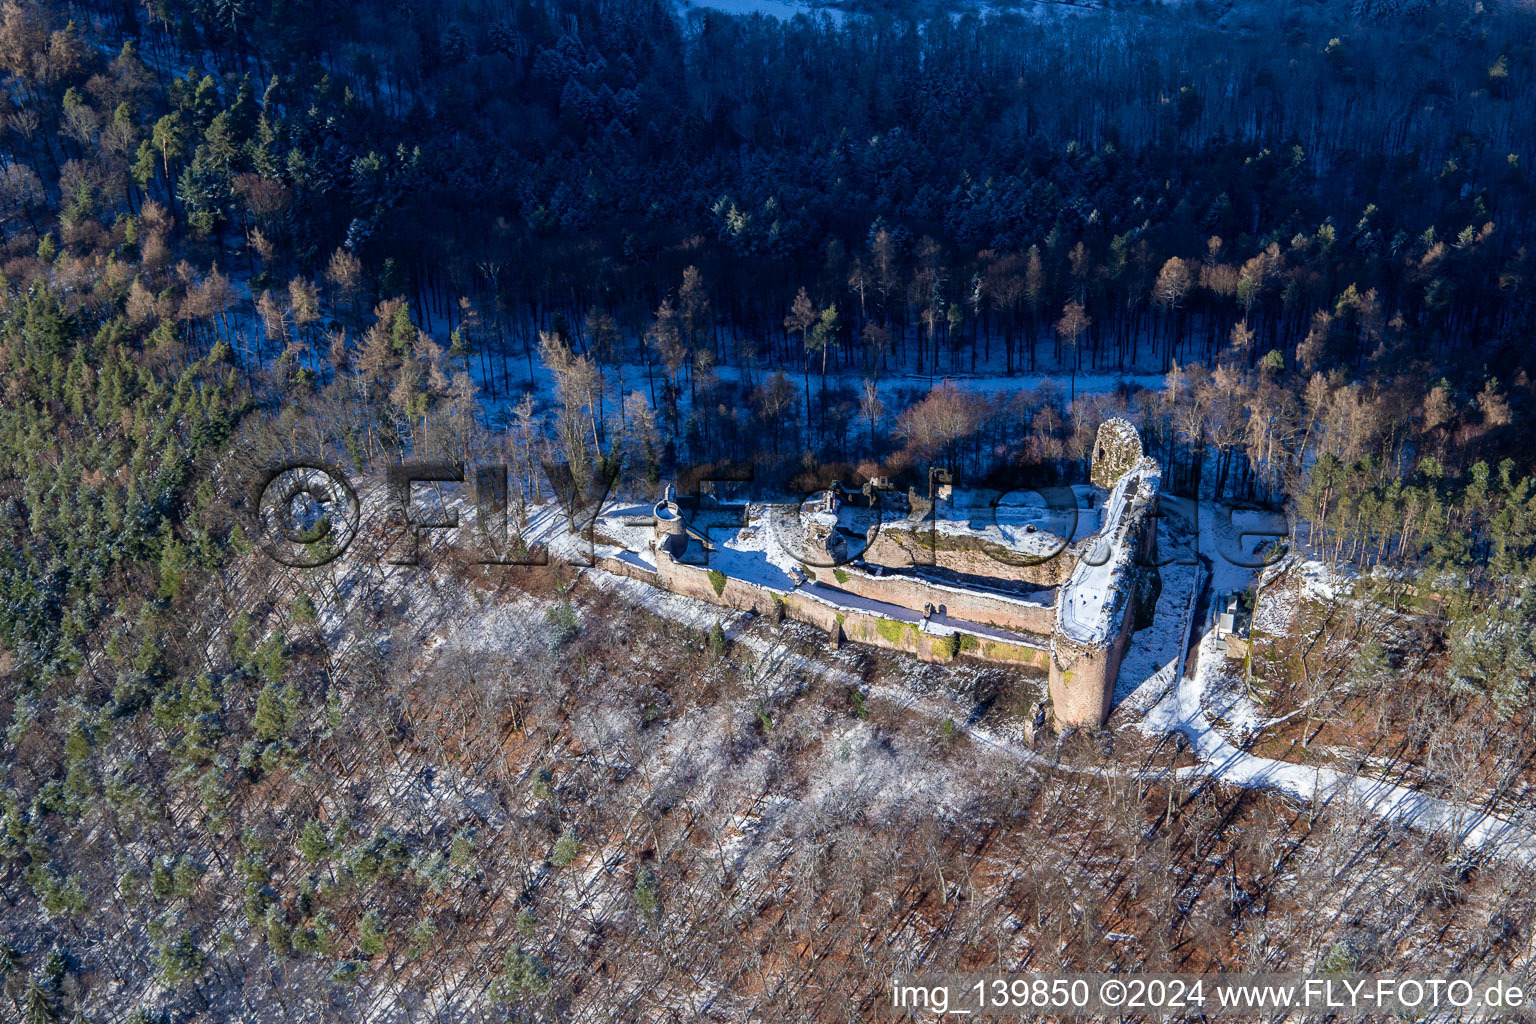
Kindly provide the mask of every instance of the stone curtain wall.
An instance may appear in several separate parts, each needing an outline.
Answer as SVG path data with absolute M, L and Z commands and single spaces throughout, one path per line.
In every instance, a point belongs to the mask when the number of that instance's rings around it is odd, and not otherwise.
M 900 575 L 874 576 L 846 564 L 836 570 L 816 569 L 816 575 L 821 582 L 859 596 L 920 611 L 930 604 L 952 617 L 1035 635 L 1046 641 L 1054 628 L 1055 614 L 1054 604 L 1046 600 L 1035 602 L 952 587 L 943 587 L 916 578 Z
M 771 614 L 774 610 L 774 592 L 766 587 L 725 576 L 721 590 L 717 593 L 708 567 L 679 563 L 659 547 L 655 553 L 659 580 L 664 588 L 682 595 L 729 608 Z
M 973 538 L 948 535 L 933 528 L 930 522 L 907 520 L 881 526 L 862 554 L 864 562 L 896 569 L 924 566 L 941 568 L 965 575 L 1051 587 L 1058 586 L 1069 578 L 1080 554 L 1080 546 L 1074 544 L 1052 557 L 1033 563 L 1001 545 Z
M 1124 575 L 1116 581 L 1118 598 L 1110 614 L 1119 627 L 1103 646 L 1073 641 L 1058 625 L 1053 630 L 1049 685 L 1056 727 L 1101 727 L 1109 716 L 1118 673 L 1132 634 L 1137 629 L 1138 592 L 1154 590 L 1156 581 L 1147 578 L 1156 574 L 1156 532 L 1158 499 L 1155 490 L 1148 499 L 1138 483 L 1138 492 L 1121 523 L 1106 525 L 1120 532 L 1127 547 L 1136 554 L 1120 569 Z M 1151 468 L 1157 465 L 1151 460 L 1144 460 Z M 1139 438 L 1134 449 L 1140 451 Z
M 595 561 L 598 567 L 610 573 L 634 579 L 655 586 L 660 586 L 659 574 L 655 570 L 612 556 L 601 556 Z
M 955 652 L 949 634 L 925 633 L 916 624 L 891 619 L 855 609 L 843 609 L 794 590 L 781 592 L 766 586 L 726 576 L 718 594 L 707 567 L 679 563 L 659 549 L 654 582 L 664 589 L 726 608 L 772 614 L 780 601 L 786 616 L 852 641 L 911 654 L 925 661 L 946 663 L 958 655 L 1041 670 L 1049 669 L 1050 657 L 1047 645 L 1034 646 L 961 633 L 959 652 Z M 642 576 L 627 569 L 623 574 L 638 578 Z

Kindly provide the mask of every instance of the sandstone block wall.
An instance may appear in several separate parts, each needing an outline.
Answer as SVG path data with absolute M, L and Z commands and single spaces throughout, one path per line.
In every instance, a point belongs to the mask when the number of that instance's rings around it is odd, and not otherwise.
M 596 561 L 597 566 L 612 574 L 628 577 L 653 585 L 659 585 L 659 574 L 655 571 L 622 559 L 610 556 L 601 556 Z
M 1049 669 L 1049 690 L 1056 727 L 1060 729 L 1078 727 L 1098 728 L 1107 721 L 1120 668 L 1134 630 L 1134 602 L 1124 601 L 1120 628 L 1109 645 L 1101 647 L 1076 644 L 1058 631 L 1053 638 Z
M 1123 562 L 1118 586 L 1119 599 L 1112 611 L 1116 624 L 1109 641 L 1100 645 L 1078 642 L 1066 634 L 1058 624 L 1052 632 L 1049 686 L 1057 728 L 1102 726 L 1111 712 L 1113 694 L 1123 658 L 1136 627 L 1137 590 L 1144 574 L 1155 573 L 1157 492 L 1154 487 L 1149 498 L 1140 498 L 1123 513 L 1122 523 L 1109 525 L 1120 531 L 1126 548 L 1135 554 Z
M 1029 601 L 952 587 L 942 587 L 917 578 L 899 575 L 874 576 L 852 565 L 844 565 L 835 570 L 817 570 L 818 579 L 822 582 L 860 596 L 920 611 L 930 604 L 953 617 L 1048 638 L 1054 626 L 1054 604 L 1048 600 Z
M 718 594 L 710 570 L 706 567 L 680 563 L 659 548 L 656 553 L 658 576 L 662 586 L 676 593 L 733 609 L 769 614 L 774 611 L 773 592 L 768 588 L 723 575 L 723 584 Z
M 1099 427 L 1090 463 L 1090 480 L 1104 489 L 1111 489 L 1120 477 L 1140 463 L 1144 456 L 1143 446 L 1138 432 L 1132 423 L 1120 418 L 1112 418 L 1104 421 Z
M 902 651 L 926 661 L 944 663 L 956 657 L 949 634 L 924 633 L 917 624 L 890 619 L 856 609 L 843 609 L 795 590 L 780 592 L 769 587 L 726 576 L 718 594 L 707 567 L 678 563 L 663 551 L 658 550 L 655 583 L 665 589 L 726 608 L 772 614 L 780 601 L 787 617 L 813 625 L 831 634 L 838 630 L 847 639 L 886 649 Z M 1048 646 L 1013 643 L 993 638 L 961 634 L 958 654 L 995 662 L 1046 670 L 1051 662 Z M 636 572 L 627 571 L 623 574 L 642 579 Z
M 867 563 L 898 569 L 919 566 L 933 566 L 972 576 L 1027 583 L 1039 586 L 1058 586 L 1069 578 L 1077 563 L 1079 548 L 1070 545 L 1055 556 L 1038 561 L 1027 559 L 997 543 L 943 533 L 920 521 L 907 520 L 881 526 L 863 551 L 862 558 Z

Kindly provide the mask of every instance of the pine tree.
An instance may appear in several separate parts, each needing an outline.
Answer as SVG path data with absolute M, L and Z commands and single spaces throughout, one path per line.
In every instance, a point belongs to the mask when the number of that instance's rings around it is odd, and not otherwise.
M 22 1000 L 21 1011 L 21 1020 L 26 1024 L 53 1024 L 62 1018 L 55 992 L 52 986 L 39 979 L 35 978 L 30 981 Z

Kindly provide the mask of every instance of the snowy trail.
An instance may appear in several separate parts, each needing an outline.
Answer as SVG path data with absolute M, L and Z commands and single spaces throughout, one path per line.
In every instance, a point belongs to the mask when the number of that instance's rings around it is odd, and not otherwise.
M 1374 817 L 1426 833 L 1445 834 L 1466 848 L 1536 867 L 1536 831 L 1481 808 L 1429 796 L 1383 779 L 1367 778 L 1327 767 L 1312 767 L 1248 754 L 1217 731 L 1208 710 L 1220 711 L 1209 691 L 1215 667 L 1221 663 L 1212 632 L 1199 640 L 1197 668 L 1186 677 L 1183 668 L 1195 603 L 1192 591 L 1201 585 L 1203 574 L 1194 564 L 1166 564 L 1156 618 L 1177 624 L 1174 629 L 1147 629 L 1135 634 L 1124 663 L 1115 705 L 1124 723 L 1155 735 L 1185 735 L 1199 764 L 1177 770 L 1180 778 L 1207 778 L 1234 786 L 1279 792 L 1304 803 L 1342 800 L 1356 804 Z M 767 668 L 819 675 L 847 685 L 867 685 L 851 673 L 744 631 L 745 616 L 590 567 L 582 573 L 601 588 L 614 591 L 664 617 L 706 630 L 715 620 Z M 981 727 L 955 723 L 983 746 L 1011 759 L 1054 770 L 1141 778 L 1164 777 L 1164 770 L 1062 765 L 1048 755 Z M 1216 550 L 1218 534 L 1235 547 L 1230 521 L 1199 533 L 1199 550 L 1214 566 L 1217 586 L 1234 590 L 1248 583 L 1253 570 L 1232 564 Z M 949 717 L 957 710 L 949 704 L 889 686 L 873 686 L 867 692 L 928 717 Z
M 1183 734 L 1191 742 L 1194 754 L 1202 761 L 1200 773 L 1230 785 L 1281 792 L 1298 800 L 1328 803 L 1340 799 L 1353 802 L 1375 817 L 1429 834 L 1444 834 L 1465 847 L 1527 866 L 1536 865 L 1536 834 L 1519 823 L 1467 805 L 1429 796 L 1385 780 L 1367 778 L 1324 767 L 1312 767 L 1253 755 L 1243 751 L 1220 734 L 1204 710 L 1204 697 L 1211 664 L 1220 661 L 1214 649 L 1214 633 L 1201 640 L 1201 666 L 1191 677 L 1181 678 L 1162 699 L 1147 711 L 1141 727 L 1151 731 Z
M 876 387 L 889 410 L 905 409 L 909 402 L 946 385 L 957 386 L 974 395 L 1005 396 L 1051 389 L 1064 397 L 1069 388 L 1068 371 L 1054 367 L 1005 374 L 1001 365 L 972 371 L 947 368 L 924 374 L 902 369 L 886 369 L 875 376 Z M 514 364 L 504 372 L 493 368 L 488 376 L 476 360 L 469 370 L 480 392 L 480 408 L 487 424 L 510 421 L 512 406 L 531 390 L 541 404 L 553 402 L 554 375 L 545 364 L 536 360 L 529 368 Z M 1156 390 L 1163 388 L 1167 377 L 1161 372 L 1141 370 L 1132 371 L 1091 370 L 1077 373 L 1073 386 L 1080 403 L 1098 395 L 1141 388 Z M 737 364 L 721 363 L 710 370 L 722 382 L 750 387 L 773 371 L 766 367 L 745 374 Z M 650 375 L 646 363 L 625 361 L 620 372 L 612 371 L 615 380 L 623 379 L 626 392 L 645 391 Z M 860 388 L 866 373 L 834 369 L 827 374 L 829 382 L 841 386 Z M 629 334 L 624 343 L 631 351 L 645 342 Z M 687 413 L 692 404 L 686 394 L 679 400 L 679 408 Z
M 1207 778 L 1238 787 L 1276 791 L 1304 803 L 1355 802 L 1371 815 L 1427 834 L 1448 834 L 1464 847 L 1526 866 L 1536 866 L 1536 831 L 1476 807 L 1428 796 L 1384 780 L 1361 777 L 1330 768 L 1312 767 L 1253 755 L 1243 751 L 1219 733 L 1205 710 L 1210 666 L 1220 662 L 1214 650 L 1214 632 L 1201 639 L 1201 668 L 1187 678 L 1182 671 L 1182 637 L 1186 635 L 1193 606 L 1177 587 L 1164 592 L 1164 599 L 1184 605 L 1176 657 L 1157 667 L 1133 692 L 1133 697 L 1165 691 L 1134 725 L 1150 733 L 1185 735 L 1201 764 L 1177 770 L 1181 779 Z M 818 675 L 849 686 L 867 685 L 858 676 L 743 631 L 745 613 L 722 613 L 717 607 L 593 569 L 605 589 L 616 590 L 662 616 L 700 628 L 720 618 L 726 634 L 752 652 L 767 667 Z M 1144 780 L 1166 777 L 1166 770 L 1061 764 L 1047 754 L 973 724 L 956 722 L 959 731 L 1001 756 L 1045 769 L 1105 777 L 1114 776 Z M 945 702 L 887 685 L 866 686 L 867 693 L 931 718 L 953 717 L 956 709 Z M 1200 585 L 1200 573 L 1192 572 L 1176 576 L 1185 587 Z M 1136 635 L 1132 646 L 1157 642 L 1154 629 Z
M 1210 779 L 1232 786 L 1278 792 L 1304 803 L 1352 802 L 1374 817 L 1422 832 L 1446 835 L 1464 847 L 1526 866 L 1536 865 L 1536 830 L 1480 808 L 1429 796 L 1390 781 L 1254 755 L 1241 749 L 1218 730 L 1211 714 L 1230 720 L 1242 717 L 1242 710 L 1223 705 L 1212 684 L 1224 660 L 1210 623 L 1197 644 L 1194 671 L 1185 672 L 1185 654 L 1198 594 L 1206 576 L 1203 568 L 1185 572 L 1182 565 L 1163 569 L 1164 589 L 1157 610 L 1157 619 L 1173 618 L 1179 622 L 1175 630 L 1147 629 L 1135 635 L 1123 667 L 1119 690 L 1130 689 L 1115 713 L 1137 718 L 1125 724 L 1155 735 L 1179 734 L 1189 740 L 1198 765 L 1180 770 L 1181 777 Z M 1226 552 L 1244 550 L 1229 519 L 1205 511 L 1207 529 L 1198 532 L 1200 551 L 1211 568 L 1213 593 L 1247 588 L 1255 570 L 1235 563 Z M 1176 514 L 1189 517 L 1188 503 L 1169 502 Z M 1182 604 L 1182 611 L 1173 612 L 1172 604 Z

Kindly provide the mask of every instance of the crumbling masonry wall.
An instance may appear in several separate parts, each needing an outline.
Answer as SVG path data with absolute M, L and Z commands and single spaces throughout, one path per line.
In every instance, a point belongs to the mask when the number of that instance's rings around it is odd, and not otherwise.
M 1154 601 L 1159 585 L 1155 570 L 1158 497 L 1157 484 L 1149 482 L 1161 476 L 1155 461 L 1143 458 L 1127 472 L 1141 472 L 1136 491 L 1118 523 L 1105 523 L 1105 532 L 1119 540 L 1120 559 L 1115 563 L 1112 583 L 1114 602 L 1107 612 L 1112 627 L 1101 642 L 1084 642 L 1063 628 L 1062 613 L 1065 590 L 1058 591 L 1057 617 L 1052 636 L 1049 685 L 1056 728 L 1100 727 L 1108 720 L 1118 673 L 1131 637 L 1146 614 L 1149 599 Z
M 794 590 L 784 591 L 725 576 L 718 592 L 708 567 L 679 563 L 662 549 L 656 551 L 657 570 L 654 582 L 664 589 L 723 607 L 772 615 L 781 607 L 785 616 L 814 626 L 836 637 L 911 654 L 925 661 L 944 663 L 962 655 L 999 663 L 1045 670 L 1051 661 L 1046 644 L 1036 646 L 989 637 L 960 634 L 959 650 L 955 650 L 950 634 L 925 632 L 915 623 L 895 620 L 855 609 L 841 608 Z M 626 570 L 625 575 L 642 578 Z
M 936 529 L 931 521 L 909 519 L 881 525 L 862 553 L 862 560 L 868 563 L 896 569 L 919 567 L 937 567 L 963 575 L 1051 587 L 1058 586 L 1069 578 L 1077 562 L 1078 546 L 1073 545 L 1050 557 L 1028 558 L 1001 545 L 978 538 L 950 535 Z
M 815 573 L 821 582 L 859 596 L 911 609 L 922 610 L 930 605 L 950 617 L 1035 635 L 1046 641 L 1054 628 L 1055 610 L 1049 594 L 1043 599 L 1033 600 L 938 584 L 907 575 L 893 574 L 874 576 L 849 563 L 836 569 L 818 569 Z

